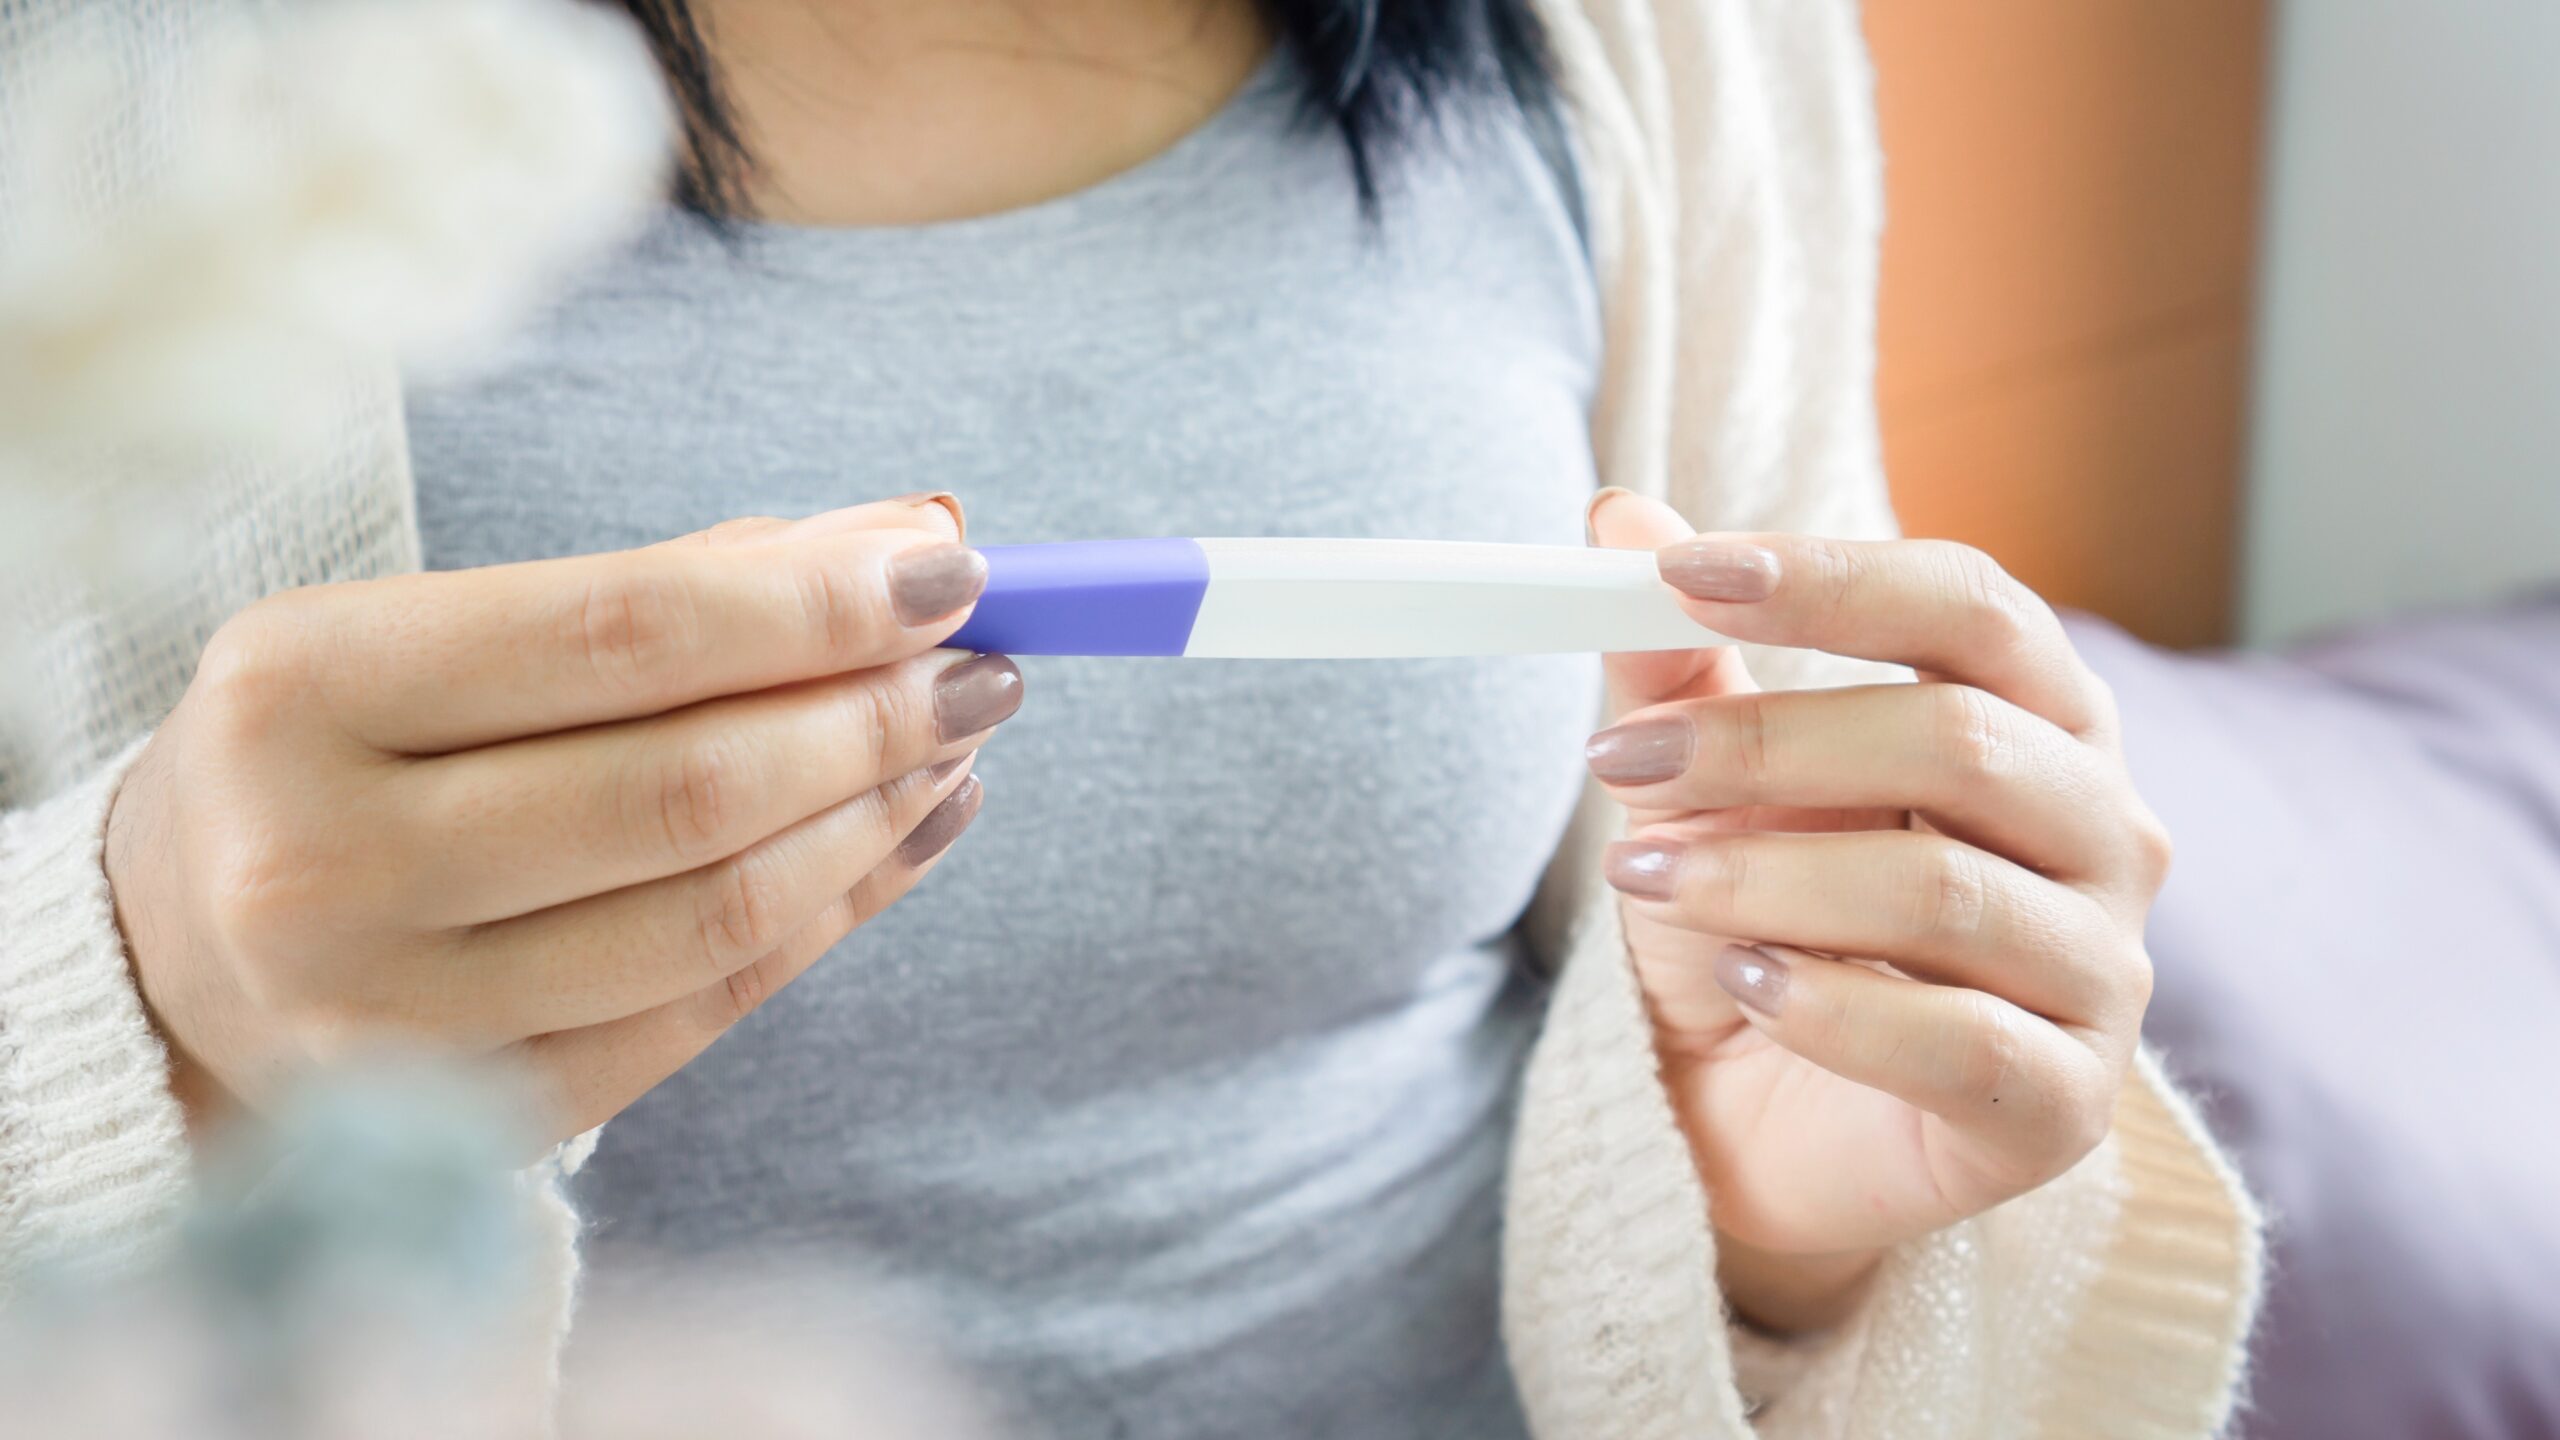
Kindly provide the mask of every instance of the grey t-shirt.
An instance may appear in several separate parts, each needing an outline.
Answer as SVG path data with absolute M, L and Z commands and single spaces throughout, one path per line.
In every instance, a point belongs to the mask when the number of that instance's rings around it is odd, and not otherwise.
M 610 1127 L 580 1186 L 604 1273 L 650 1252 L 813 1245 L 862 1255 L 896 1312 L 930 1327 L 1038 1433 L 1062 1437 L 1503 1436 L 1522 1433 L 1496 1333 L 1499 1195 L 1511 1099 L 1540 1003 L 1514 931 L 1575 803 L 1599 680 L 1589 656 L 1402 663 L 1025 659 L 1026 704 L 982 752 L 985 810 L 933 877 Z M 924 227 L 828 231 L 751 227 L 737 252 L 672 216 L 560 308 L 499 375 L 409 403 L 426 556 L 442 568 L 638 545 L 744 513 L 794 515 L 910 490 L 957 490 L 979 543 L 1151 535 L 1379 536 L 1577 544 L 1593 475 L 1586 420 L 1599 354 L 1597 303 L 1564 188 L 1522 114 L 1489 101 L 1395 160 L 1379 225 L 1363 223 L 1339 138 L 1296 121 L 1295 75 L 1276 61 L 1221 114 L 1151 163 L 1074 196 L 1008 214 Z

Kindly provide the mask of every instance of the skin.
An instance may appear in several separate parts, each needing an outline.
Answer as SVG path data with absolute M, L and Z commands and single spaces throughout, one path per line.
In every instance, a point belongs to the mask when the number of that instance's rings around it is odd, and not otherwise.
M 1744 1316 L 1781 1332 L 1833 1324 L 1858 1300 L 1884 1249 L 1980 1213 L 2062 1174 L 2103 1139 L 2135 1050 L 2152 979 L 2142 922 L 2170 861 L 2167 836 L 2129 783 L 2110 694 L 2076 655 L 2049 607 L 1977 551 L 1941 542 L 1856 543 L 1768 533 L 1693 541 L 1762 575 L 1762 599 L 1683 601 L 1700 623 L 1735 639 L 1910 664 L 1921 683 L 1764 695 L 1734 649 L 1610 657 L 1608 677 L 1619 721 L 1687 732 L 1687 758 L 1666 778 L 1610 787 L 1630 809 L 1629 839 L 1612 848 L 1611 867 L 1671 1098 L 1710 1196 L 1725 1292 Z M 1592 507 L 1597 544 L 1661 550 L 1666 580 L 1681 577 L 1689 527 L 1664 505 L 1608 491 Z M 1750 980 L 1783 972 L 1776 1010 Z
M 697 8 L 718 49 L 757 167 L 749 192 L 764 218 L 806 225 L 901 225 L 953 220 L 1027 206 L 1084 189 L 1158 154 L 1218 111 L 1269 54 L 1272 39 L 1258 6 L 1233 0 L 749 0 L 703 0 Z
M 646 550 L 292 590 L 248 608 L 214 635 L 190 687 L 129 774 L 110 813 L 105 864 L 143 998 L 171 1052 L 174 1088 L 198 1127 L 256 1108 L 304 1066 L 385 1048 L 502 1060 L 523 1073 L 536 1138 L 556 1141 L 603 1122 L 697 1053 L 932 868 L 908 839 L 947 842 L 979 803 L 969 765 L 986 727 L 945 735 L 936 686 L 971 657 L 933 648 L 964 619 L 984 564 L 959 544 L 957 510 L 931 498 L 876 504 L 799 521 L 747 520 Z M 946 574 L 936 614 L 899 614 L 892 581 L 917 559 Z M 1008 661 L 977 661 L 975 718 L 1003 715 Z
M 255 1109 L 306 1064 L 385 1047 L 501 1058 L 524 1070 L 541 1138 L 572 1136 L 616 1114 L 921 878 L 897 847 L 943 803 L 977 804 L 966 766 L 935 776 L 926 767 L 967 756 L 984 737 L 936 742 L 929 685 L 961 657 L 926 654 L 966 611 L 914 628 L 882 618 L 888 550 L 958 539 L 956 506 L 870 506 L 795 523 L 749 518 L 649 551 L 293 591 L 250 608 L 212 638 L 195 682 L 128 775 L 110 815 L 106 866 L 141 992 L 171 1055 L 173 1086 L 197 1130 Z M 807 225 L 914 224 L 1016 208 L 1084 188 L 1161 150 L 1224 104 L 1270 49 L 1258 9 L 1221 0 L 715 0 L 700 7 L 760 162 L 749 191 L 761 218 Z M 580 617 L 640 616 L 624 632 Z
M 884 612 L 885 565 L 896 552 L 958 538 L 941 506 L 888 503 L 791 523 L 754 519 L 641 552 L 290 592 L 233 620 L 117 798 L 107 863 L 138 977 L 194 1119 L 252 1107 L 299 1066 L 386 1041 L 513 1060 L 531 1076 L 546 1137 L 600 1124 L 681 1064 L 929 870 L 897 847 L 962 790 L 979 734 L 946 741 L 931 730 L 930 678 L 960 657 L 928 653 L 965 611 L 911 627 Z M 1922 685 L 1763 698 L 1731 650 L 1612 658 L 1609 683 L 1620 720 L 1676 719 L 1695 728 L 1691 760 L 1668 780 L 1618 788 L 1640 849 L 1676 855 L 1674 893 L 1623 904 L 1669 1092 L 1710 1196 L 1726 1293 L 1741 1314 L 1776 1331 L 1832 1324 L 1857 1301 L 1885 1247 L 1944 1228 L 2058 1176 L 2104 1136 L 2150 986 L 2141 919 L 2166 867 L 2167 841 L 2124 777 L 2111 706 L 2040 602 L 1974 552 L 1921 542 L 1861 546 L 1770 535 L 1716 538 L 1754 553 L 1776 583 L 1756 601 L 1694 601 L 1697 618 L 1728 636 L 1914 664 Z M 915 224 L 985 214 L 1069 194 L 1154 155 L 1216 111 L 1269 52 L 1256 7 L 1224 0 L 717 0 L 703 8 L 760 162 L 749 191 L 764 218 L 810 225 Z M 1604 494 L 1591 517 L 1597 543 L 1680 553 L 1689 528 L 1651 501 Z M 1734 941 L 1787 977 L 1776 1014 L 1735 1001 Z

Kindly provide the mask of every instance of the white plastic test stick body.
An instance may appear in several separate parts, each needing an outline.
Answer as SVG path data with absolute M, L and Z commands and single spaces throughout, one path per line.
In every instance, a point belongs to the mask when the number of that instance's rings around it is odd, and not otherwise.
M 1185 656 L 1281 658 L 1454 656 L 1683 649 L 1730 643 L 1684 614 L 1648 552 L 1478 543 L 1372 540 L 1201 539 L 1211 578 L 1184 652 Z
M 1156 538 L 984 547 L 988 578 L 969 620 L 947 644 L 1024 654 L 1255 658 L 1379 658 L 1686 649 L 1730 643 L 1689 619 L 1647 552 L 1516 545 L 1389 540 Z

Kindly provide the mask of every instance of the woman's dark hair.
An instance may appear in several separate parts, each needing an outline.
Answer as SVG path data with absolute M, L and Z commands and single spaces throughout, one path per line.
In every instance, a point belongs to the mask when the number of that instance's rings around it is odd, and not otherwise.
M 1502 85 L 1525 106 L 1547 105 L 1552 84 L 1544 32 L 1529 0 L 1259 0 L 1303 76 L 1305 112 L 1341 134 L 1364 207 L 1375 205 L 1381 166 L 1399 142 L 1430 122 L 1442 97 L 1489 84 Z M 685 150 L 675 197 L 683 208 L 715 220 L 741 216 L 751 156 L 690 0 L 610 0 L 637 21 L 655 51 L 683 120 Z

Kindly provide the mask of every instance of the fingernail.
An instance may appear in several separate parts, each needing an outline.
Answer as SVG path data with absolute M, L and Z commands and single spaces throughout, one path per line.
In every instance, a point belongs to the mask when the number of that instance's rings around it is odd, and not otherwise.
M 947 616 L 974 600 L 983 588 L 987 571 L 985 559 L 976 551 L 960 545 L 945 543 L 904 550 L 890 561 L 888 579 L 893 607 L 899 622 L 910 627 L 924 625 Z
M 890 503 L 902 504 L 914 508 L 937 506 L 947 511 L 952 519 L 956 534 L 966 537 L 966 513 L 956 495 L 947 491 L 914 492 L 894 497 Z
M 1633 493 L 1624 487 L 1608 486 L 1597 491 L 1586 505 L 1585 516 L 1585 532 L 1586 544 L 1596 544 L 1598 540 L 1596 529 L 1596 514 L 1605 503 L 1615 498 Z
M 944 799 L 918 823 L 898 847 L 899 858 L 911 868 L 923 865 L 947 849 L 970 823 L 980 807 L 984 790 L 981 782 L 973 775 Z
M 967 762 L 968 757 L 962 756 L 944 760 L 929 767 L 927 772 L 930 782 L 937 785 L 947 780 Z
M 946 669 L 936 681 L 933 698 L 938 738 L 947 744 L 982 732 L 1015 714 L 1022 701 L 1022 676 L 1012 660 L 1002 655 L 981 655 Z
M 1716 982 L 1741 1005 L 1771 1018 L 1782 1013 L 1788 980 L 1788 963 L 1759 946 L 1728 945 L 1719 955 L 1715 967 Z
M 1606 850 L 1604 869 L 1606 881 L 1621 892 L 1637 899 L 1665 901 L 1675 898 L 1681 849 L 1664 841 L 1636 840 L 1611 843 Z
M 1685 716 L 1672 715 L 1651 717 L 1610 727 L 1592 735 L 1586 745 L 1586 759 L 1592 773 L 1603 782 L 1620 785 L 1652 784 L 1676 778 L 1688 768 L 1695 744 L 1695 728 Z
M 1773 551 L 1741 541 L 1715 537 L 1702 537 L 1669 545 L 1658 552 L 1657 561 L 1661 579 L 1695 599 L 1735 603 L 1759 602 L 1774 593 L 1780 578 L 1779 559 Z

